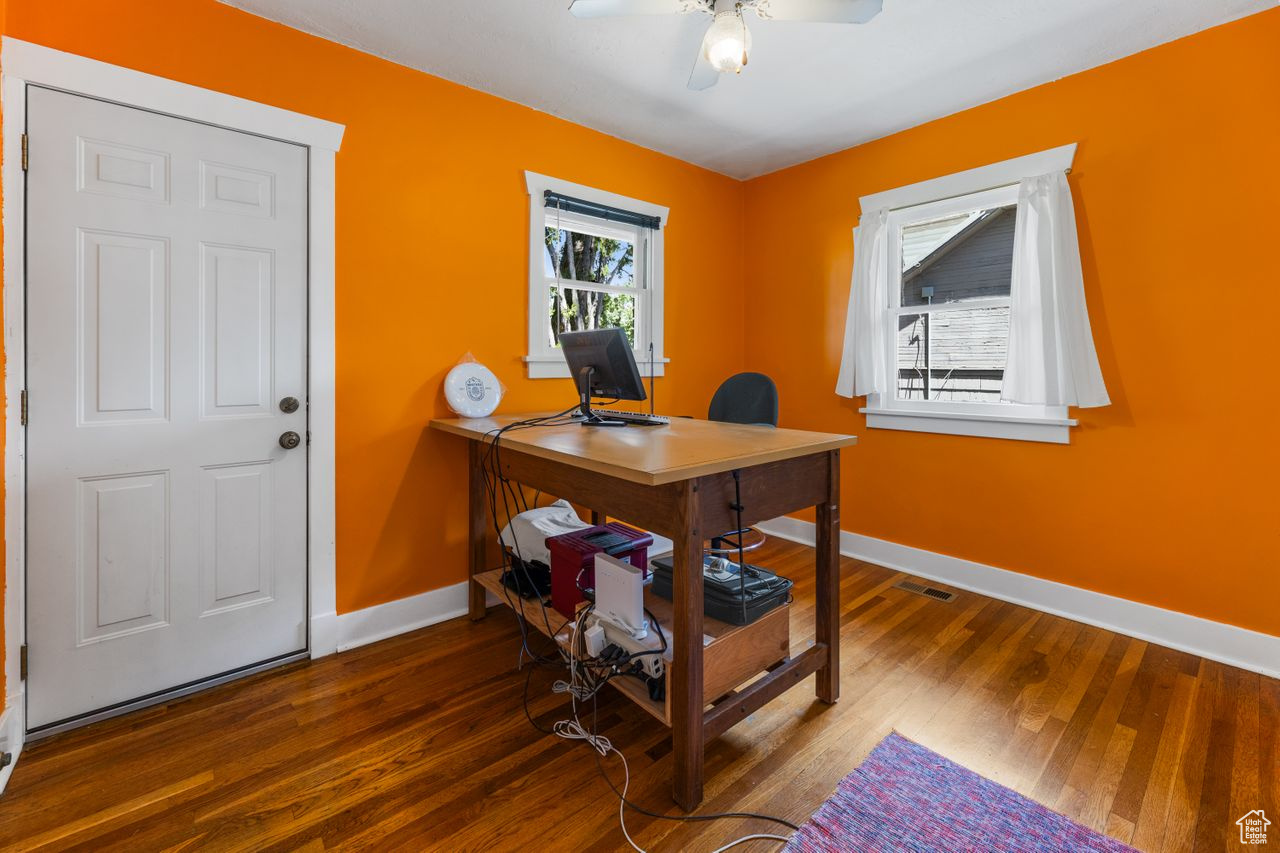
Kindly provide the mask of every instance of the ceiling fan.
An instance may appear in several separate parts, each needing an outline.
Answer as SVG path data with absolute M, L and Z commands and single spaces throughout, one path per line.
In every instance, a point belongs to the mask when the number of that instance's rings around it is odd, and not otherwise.
M 747 9 L 763 20 L 840 23 L 858 24 L 868 22 L 881 11 L 883 0 L 571 0 L 570 13 L 583 18 L 641 15 L 703 13 L 712 16 L 713 20 L 706 32 L 688 84 L 690 90 L 703 90 L 715 85 L 721 72 L 739 73 L 747 63 L 752 40 L 743 15 Z

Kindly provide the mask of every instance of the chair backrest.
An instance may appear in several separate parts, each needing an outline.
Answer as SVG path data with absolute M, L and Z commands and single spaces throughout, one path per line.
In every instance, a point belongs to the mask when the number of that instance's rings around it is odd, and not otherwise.
M 776 385 L 770 377 L 761 373 L 745 372 L 733 376 L 722 383 L 715 393 L 709 407 L 708 420 L 721 422 L 777 426 L 779 413 L 779 401 Z

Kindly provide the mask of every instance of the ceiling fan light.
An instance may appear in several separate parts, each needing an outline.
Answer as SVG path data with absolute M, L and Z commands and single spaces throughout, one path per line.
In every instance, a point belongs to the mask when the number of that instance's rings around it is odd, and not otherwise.
M 735 13 L 717 14 L 705 37 L 705 55 L 710 64 L 720 72 L 740 72 L 747 59 L 752 43 L 751 34 L 740 14 Z

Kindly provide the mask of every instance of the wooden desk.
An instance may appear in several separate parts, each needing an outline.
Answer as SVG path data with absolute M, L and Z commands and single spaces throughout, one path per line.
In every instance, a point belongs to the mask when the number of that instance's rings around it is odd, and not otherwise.
M 810 674 L 816 673 L 816 696 L 830 704 L 839 696 L 839 509 L 839 452 L 857 441 L 851 436 L 727 424 L 677 418 L 665 427 L 585 428 L 577 424 L 512 431 L 502 437 L 500 461 L 504 477 L 669 537 L 675 542 L 672 658 L 680 677 L 669 683 L 674 765 L 673 798 L 686 810 L 693 810 L 703 799 L 703 745 Z M 744 524 L 753 524 L 810 506 L 817 507 L 815 643 L 748 686 L 722 697 L 703 695 L 703 598 L 702 555 L 705 540 L 737 527 L 732 471 L 739 470 Z M 511 415 L 477 419 L 436 419 L 429 426 L 469 440 L 469 492 L 471 560 L 470 615 L 473 620 L 485 616 L 485 589 L 473 579 L 485 570 L 486 541 L 491 536 L 482 466 L 490 432 L 531 415 Z

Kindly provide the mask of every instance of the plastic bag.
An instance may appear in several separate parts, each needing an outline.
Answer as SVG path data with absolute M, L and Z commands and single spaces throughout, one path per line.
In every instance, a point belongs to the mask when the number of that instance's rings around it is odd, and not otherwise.
M 468 351 L 446 376 L 444 387 L 446 400 L 453 411 L 461 416 L 474 418 L 487 417 L 496 409 L 505 393 L 506 389 L 491 370 L 479 362 Z

